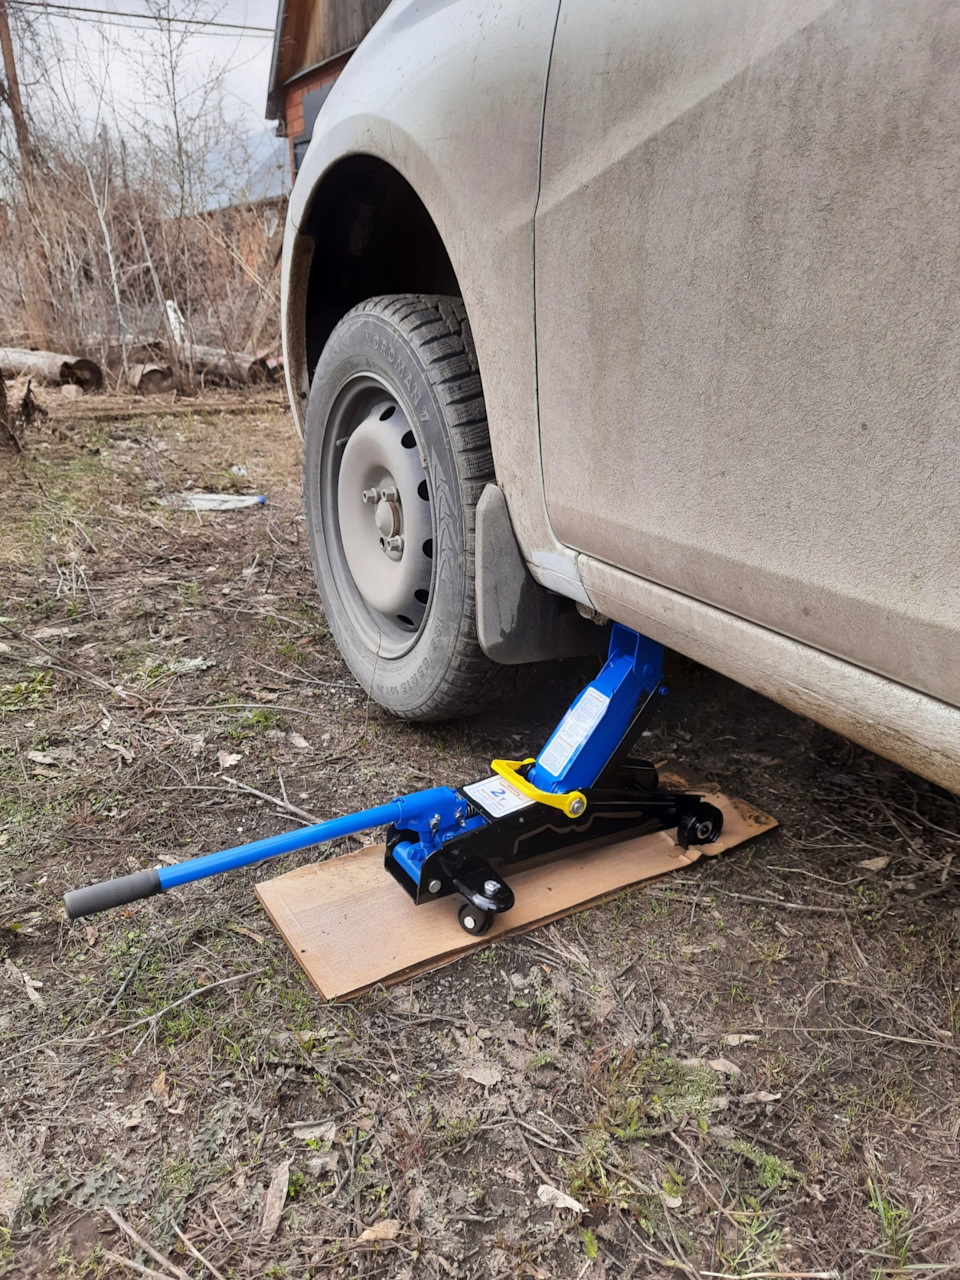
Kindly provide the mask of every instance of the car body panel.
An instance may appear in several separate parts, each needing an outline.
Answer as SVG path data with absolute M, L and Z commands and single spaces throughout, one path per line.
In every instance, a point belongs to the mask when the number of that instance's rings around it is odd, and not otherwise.
M 844 232 L 852 195 L 811 100 L 798 128 L 839 183 L 824 193 L 811 157 L 808 186 L 796 191 L 797 219 L 776 202 L 761 170 L 745 172 L 736 148 L 682 152 L 701 175 L 684 174 L 665 146 L 663 179 L 644 188 L 659 217 L 640 265 L 612 262 L 603 281 L 622 306 L 613 351 L 635 398 L 635 361 L 648 379 L 640 405 L 597 384 L 610 334 L 610 297 L 600 298 L 585 266 L 598 247 L 624 239 L 615 201 L 585 212 L 584 189 L 636 154 L 637 112 L 586 160 L 570 154 L 578 130 L 603 121 L 602 94 L 581 93 L 568 139 L 554 135 L 538 209 L 541 113 L 558 1 L 395 0 L 352 59 L 325 103 L 292 196 L 284 248 L 282 314 L 288 388 L 299 427 L 309 379 L 305 328 L 312 241 L 299 230 L 327 176 L 345 156 L 366 155 L 386 162 L 409 182 L 432 218 L 459 281 L 477 347 L 496 469 L 518 545 L 533 576 L 544 585 L 639 630 L 960 793 L 960 709 L 919 690 L 950 688 L 956 672 L 942 634 L 956 625 L 956 396 L 955 376 L 956 218 L 945 225 L 940 178 L 955 193 L 954 146 L 945 147 L 942 173 L 930 174 L 925 136 L 918 138 L 926 181 L 919 193 L 892 184 L 892 215 L 913 208 L 944 250 L 942 297 L 912 241 L 907 267 L 888 254 L 876 263 L 864 326 L 848 270 L 828 289 L 817 260 L 857 251 Z M 730 84 L 773 108 L 779 100 L 764 72 L 780 50 L 817 49 L 823 25 L 851 13 L 869 30 L 871 13 L 906 22 L 886 0 L 835 6 L 824 0 L 753 0 L 742 7 L 713 0 L 612 5 L 596 2 L 628 27 L 637 11 L 673 21 L 689 32 L 660 76 L 657 118 L 645 125 L 650 160 L 675 129 L 679 144 L 702 106 L 721 103 Z M 823 475 L 810 505 L 784 518 L 770 502 L 789 494 L 794 457 L 778 436 L 766 447 L 762 426 L 786 421 L 795 429 L 801 480 L 813 470 L 807 447 L 822 417 L 836 426 L 842 409 L 867 426 L 867 440 L 844 436 L 845 466 L 861 467 L 864 513 L 836 506 L 848 492 L 835 476 Z M 743 226 L 756 225 L 721 272 L 716 239 L 730 228 L 730 208 L 719 201 L 712 217 L 696 204 L 701 195 L 732 198 L 724 170 L 732 165 L 738 178 Z M 929 126 L 940 138 L 956 117 L 956 85 L 940 85 L 941 55 L 930 48 Z M 544 116 L 555 127 L 564 65 L 574 74 L 561 24 Z M 825 99 L 837 138 L 849 147 L 854 96 Z M 917 126 L 916 101 L 904 89 L 901 117 L 891 107 L 887 143 L 898 156 L 899 129 Z M 782 222 L 763 222 L 772 209 L 803 247 L 803 265 L 767 244 Z M 923 20 L 942 22 L 949 49 L 955 49 L 952 7 L 922 0 Z M 863 631 L 866 606 L 879 610 L 880 653 Z M 925 363 L 917 355 L 932 307 L 939 324 Z M 749 66 L 729 31 L 739 20 L 752 40 Z M 909 40 L 900 51 L 921 81 L 928 67 Z M 892 313 L 886 330 L 873 302 L 887 283 Z M 919 440 L 893 448 L 896 415 Z M 619 502 L 627 488 L 639 518 L 625 520 Z M 753 219 L 750 181 L 767 195 Z M 865 156 L 853 155 L 861 181 L 874 174 Z M 668 464 L 648 444 L 654 422 Z M 636 309 L 637 289 L 654 305 L 652 315 Z M 900 539 L 884 543 L 884 511 Z M 722 445 L 732 476 L 717 477 Z M 820 546 L 829 551 L 827 576 L 817 561 Z M 896 349 L 901 324 L 911 359 Z M 853 601 L 853 624 L 845 622 L 845 592 Z M 572 224 L 587 238 L 581 247 L 569 237 Z M 819 75 L 813 56 L 795 66 Z M 701 59 L 691 75 L 684 49 Z M 707 33 L 689 35 L 693 15 Z M 780 87 L 797 94 L 796 73 Z M 709 307 L 693 286 L 699 274 Z M 879 574 L 867 553 L 880 550 Z M 763 342 L 771 324 L 779 343 Z M 912 631 L 897 641 L 903 618 Z
M 611 617 L 916 772 L 960 795 L 960 709 L 682 594 L 641 579 L 586 556 L 579 557 L 583 581 L 596 607 Z M 731 717 L 730 732 L 737 734 L 736 716 Z
M 536 234 L 537 319 L 542 457 L 549 516 L 559 540 L 606 562 L 951 703 L 960 704 L 960 218 L 960 7 L 938 0 L 748 0 L 735 4 L 706 0 L 563 0 L 550 71 Z

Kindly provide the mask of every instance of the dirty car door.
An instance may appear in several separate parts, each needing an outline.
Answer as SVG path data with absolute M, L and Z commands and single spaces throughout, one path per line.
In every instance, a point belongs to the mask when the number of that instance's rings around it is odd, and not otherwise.
M 958 392 L 960 249 L 960 7 L 939 1 L 827 0 L 563 0 L 549 77 L 536 238 L 537 323 L 541 444 L 548 512 L 559 540 L 603 561 L 751 620 L 954 704 L 960 704 L 960 445 Z

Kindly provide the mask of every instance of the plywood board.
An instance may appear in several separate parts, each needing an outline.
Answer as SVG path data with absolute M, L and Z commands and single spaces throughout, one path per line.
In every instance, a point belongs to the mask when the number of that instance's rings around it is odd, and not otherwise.
M 468 936 L 457 923 L 457 895 L 416 906 L 383 867 L 383 845 L 369 846 L 340 857 L 302 867 L 256 886 L 257 896 L 319 993 L 327 1000 L 347 998 L 380 983 L 389 984 L 450 962 L 491 941 L 529 930 L 614 895 L 628 887 L 690 865 L 704 854 L 717 855 L 777 825 L 775 819 L 742 801 L 719 794 L 703 794 L 724 812 L 723 832 L 715 844 L 682 850 L 667 831 L 582 848 L 549 861 L 507 871 L 517 902 L 483 937 Z M 676 781 L 661 774 L 664 784 L 676 786 Z

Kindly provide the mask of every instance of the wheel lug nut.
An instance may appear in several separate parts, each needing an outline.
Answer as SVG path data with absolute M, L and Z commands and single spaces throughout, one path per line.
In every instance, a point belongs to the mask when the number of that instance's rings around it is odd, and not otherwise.
M 492 897 L 498 893 L 500 886 L 498 881 L 489 879 L 484 882 L 484 892 L 488 897 Z
M 386 539 L 384 545 L 386 550 L 400 553 L 403 549 L 404 541 L 402 536 L 394 536 Z
M 392 486 L 387 486 L 380 492 L 380 497 L 383 501 L 392 502 L 399 502 L 399 495 L 397 489 Z
M 364 503 L 377 503 L 380 499 L 380 491 L 375 487 L 362 492 L 362 499 Z

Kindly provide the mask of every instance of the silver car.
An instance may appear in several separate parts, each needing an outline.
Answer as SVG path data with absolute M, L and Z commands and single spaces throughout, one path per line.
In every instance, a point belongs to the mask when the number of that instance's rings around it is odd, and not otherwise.
M 292 196 L 284 248 L 283 321 L 289 395 L 305 445 L 305 493 L 312 553 L 327 618 L 347 664 L 376 700 L 403 718 L 429 720 L 477 709 L 503 690 L 513 665 L 598 648 L 599 621 L 618 620 L 956 791 L 960 791 L 960 130 L 960 7 L 945 0 L 395 0 L 354 55 L 323 107 Z

